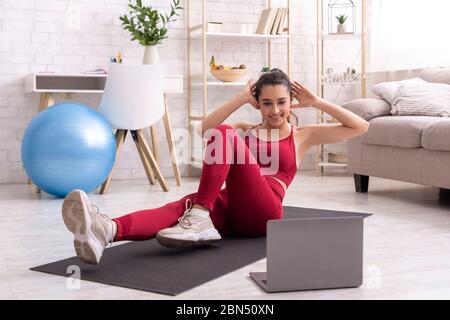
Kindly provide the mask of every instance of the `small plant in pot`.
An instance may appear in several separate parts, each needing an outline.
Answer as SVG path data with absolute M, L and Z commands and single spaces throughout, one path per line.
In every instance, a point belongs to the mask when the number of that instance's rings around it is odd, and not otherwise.
M 145 51 L 143 61 L 144 64 L 155 64 L 159 63 L 159 56 L 157 48 L 157 45 L 161 44 L 163 39 L 167 38 L 167 27 L 170 22 L 176 21 L 179 14 L 178 12 L 183 9 L 180 5 L 180 0 L 173 0 L 170 5 L 171 9 L 169 14 L 161 13 L 156 9 L 154 9 L 150 6 L 146 6 L 142 4 L 142 0 L 130 0 L 129 6 L 130 10 L 129 15 L 124 15 L 119 18 L 124 28 L 130 32 L 132 37 L 131 41 L 137 41 L 145 47 Z
M 338 22 L 337 29 L 337 33 L 346 33 L 346 27 L 345 23 L 347 19 L 347 16 L 343 14 L 340 14 L 342 15 L 336 16 L 336 18 Z

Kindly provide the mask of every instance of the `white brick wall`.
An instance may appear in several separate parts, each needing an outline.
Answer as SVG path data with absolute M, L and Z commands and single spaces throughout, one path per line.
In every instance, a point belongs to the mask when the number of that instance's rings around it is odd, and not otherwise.
M 119 49 L 123 54 L 127 63 L 136 64 L 142 61 L 143 49 L 135 42 L 130 42 L 128 31 L 122 29 L 118 17 L 127 11 L 128 0 L 0 0 L 0 183 L 22 183 L 26 181 L 20 158 L 20 144 L 25 128 L 37 110 L 38 96 L 25 94 L 23 80 L 27 74 L 38 71 L 75 72 L 107 66 L 110 56 L 114 56 Z M 292 55 L 293 78 L 316 90 L 316 67 L 315 0 L 291 1 L 293 7 L 292 14 L 293 24 Z M 260 12 L 266 4 L 265 0 L 242 1 L 238 0 L 229 1 L 208 0 L 211 20 L 225 21 L 225 29 L 237 32 L 239 23 L 250 23 L 257 24 Z M 227 63 L 233 64 L 244 63 L 254 68 L 255 73 L 264 64 L 265 45 L 241 42 L 211 43 L 208 55 L 214 54 Z M 168 64 L 168 74 L 186 74 L 186 35 L 184 13 L 179 20 L 170 26 L 169 37 L 160 48 L 161 61 Z M 115 174 L 115 179 L 140 178 L 146 177 L 129 136 Z M 170 95 L 169 102 L 174 129 L 187 127 L 187 94 L 179 95 Z M 235 89 L 224 92 L 211 90 L 209 94 L 211 109 L 221 104 L 234 93 Z M 72 99 L 95 107 L 101 98 L 97 95 L 72 95 Z M 257 112 L 246 107 L 232 118 L 245 117 L 258 122 L 260 117 Z M 161 158 L 168 157 L 163 127 L 160 123 L 158 127 Z M 315 110 L 303 110 L 300 114 L 301 124 L 315 122 Z M 274 63 L 284 60 L 285 46 L 274 46 Z M 168 6 L 169 0 L 146 1 L 155 7 L 164 8 Z M 164 175 L 172 176 L 171 164 L 163 163 L 162 168 Z M 311 167 L 312 153 L 305 159 L 303 167 Z M 193 54 L 199 62 L 200 51 Z M 187 167 L 182 166 L 182 173 L 187 174 Z M 200 1 L 195 1 L 195 7 L 199 8 Z M 193 46 L 199 49 L 199 43 Z

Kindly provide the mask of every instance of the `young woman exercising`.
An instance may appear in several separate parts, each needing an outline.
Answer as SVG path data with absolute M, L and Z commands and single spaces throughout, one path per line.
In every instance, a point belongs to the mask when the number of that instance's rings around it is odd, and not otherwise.
M 234 234 L 245 236 L 265 236 L 267 220 L 282 218 L 282 203 L 286 190 L 293 179 L 303 157 L 311 146 L 340 142 L 364 133 L 368 128 L 368 122 L 348 110 L 322 99 L 297 82 L 292 83 L 282 70 L 274 69 L 262 75 L 256 83 L 249 85 L 221 107 L 207 116 L 197 131 L 208 140 L 198 191 L 157 208 L 142 210 L 112 219 L 98 211 L 90 202 L 85 192 L 75 189 L 65 199 L 61 210 L 66 227 L 74 234 L 74 244 L 77 255 L 82 261 L 93 264 L 99 263 L 105 246 L 114 241 L 131 240 L 146 240 L 156 236 L 159 243 L 167 247 L 189 246 L 220 239 L 223 235 Z M 297 127 L 290 124 L 291 110 L 311 106 L 329 114 L 339 121 L 339 125 L 308 125 Z M 223 123 L 232 113 L 248 102 L 262 114 L 262 123 L 258 125 L 243 123 L 228 125 Z M 246 133 L 242 138 L 238 133 L 241 129 Z M 292 104 L 294 98 L 298 103 Z M 269 161 L 262 156 L 268 156 Z

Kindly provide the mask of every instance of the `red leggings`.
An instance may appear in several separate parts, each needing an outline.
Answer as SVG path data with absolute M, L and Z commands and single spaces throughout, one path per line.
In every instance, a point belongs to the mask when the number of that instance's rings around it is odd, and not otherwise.
M 117 224 L 118 229 L 115 241 L 126 240 L 146 240 L 154 237 L 159 230 L 176 225 L 179 217 L 183 215 L 186 200 L 190 199 L 195 204 L 202 205 L 210 210 L 210 216 L 214 225 L 221 235 L 262 236 L 266 235 L 266 224 L 268 220 L 282 218 L 282 200 L 284 196 L 284 190 L 280 183 L 270 177 L 262 176 L 260 168 L 244 141 L 231 126 L 223 124 L 216 127 L 215 135 L 210 138 L 207 145 L 203 162 L 202 171 L 198 192 L 189 194 L 178 200 L 166 204 L 157 208 L 138 211 L 113 219 Z M 240 155 L 245 154 L 245 162 L 237 161 L 236 156 L 240 147 Z M 212 163 L 205 161 L 207 154 L 214 156 L 217 161 Z M 226 187 L 221 189 L 225 181 Z

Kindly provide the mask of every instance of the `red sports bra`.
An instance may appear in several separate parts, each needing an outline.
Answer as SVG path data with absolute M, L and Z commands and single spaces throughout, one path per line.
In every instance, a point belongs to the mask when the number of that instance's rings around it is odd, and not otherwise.
M 288 186 L 289 186 L 297 172 L 297 168 L 295 146 L 293 134 L 294 125 L 291 125 L 291 132 L 289 136 L 280 140 L 270 141 L 262 140 L 250 133 L 245 135 L 244 140 L 257 162 L 261 169 L 261 173 L 266 176 L 271 176 L 284 182 Z M 253 126 L 250 130 L 254 128 Z

